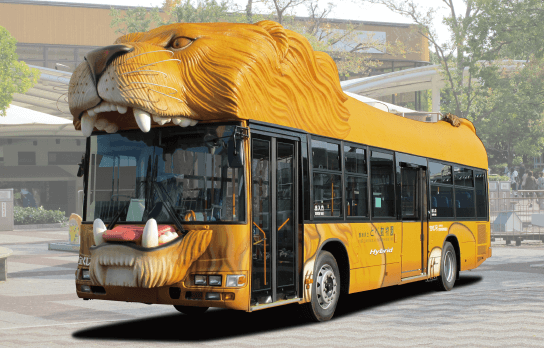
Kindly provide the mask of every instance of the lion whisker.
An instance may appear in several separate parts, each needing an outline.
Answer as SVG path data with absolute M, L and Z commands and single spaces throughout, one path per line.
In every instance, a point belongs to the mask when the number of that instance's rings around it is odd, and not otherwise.
M 177 59 L 175 59 L 171 58 L 173 59 L 168 59 L 152 63 L 139 67 L 139 69 L 134 71 L 138 71 L 138 70 L 146 67 L 149 66 L 161 63 L 161 62 L 174 61 L 178 61 L 176 62 L 181 63 L 181 60 Z
M 64 93 L 58 97 L 57 101 L 55 107 L 56 105 L 57 110 L 62 113 L 64 113 L 64 111 L 60 110 L 59 106 L 59 102 L 62 97 L 68 98 L 67 97 L 68 92 L 67 92 L 65 93 Z M 66 99 L 66 103 L 68 102 Z
M 174 93 L 177 93 L 178 91 L 177 89 L 167 86 L 152 83 L 144 82 L 132 82 L 128 84 L 130 85 L 133 84 L 141 84 L 152 85 L 169 89 L 174 90 L 173 94 Z
M 177 100 L 182 103 L 184 102 L 180 99 L 172 96 L 155 90 L 150 88 L 150 89 L 148 90 L 153 91 L 167 97 Z
M 167 52 L 171 54 L 172 57 L 175 54 L 172 51 L 168 50 L 157 50 L 155 51 L 145 52 L 131 57 L 122 63 L 125 63 L 132 59 L 142 55 L 153 53 L 160 52 Z
M 168 75 L 162 71 L 150 70 L 144 69 L 146 70 L 136 70 L 128 72 L 126 72 L 120 75 L 125 75 L 133 73 L 137 73 L 150 72 L 155 72 L 163 74 L 166 77 L 168 77 Z

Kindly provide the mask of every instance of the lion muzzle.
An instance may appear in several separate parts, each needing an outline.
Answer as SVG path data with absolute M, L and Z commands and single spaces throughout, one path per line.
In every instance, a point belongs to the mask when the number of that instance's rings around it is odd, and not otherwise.
M 92 282 L 104 286 L 117 286 L 151 288 L 169 285 L 177 283 L 184 279 L 190 266 L 203 254 L 210 244 L 212 236 L 212 230 L 192 230 L 183 237 L 176 238 L 160 246 L 154 247 L 147 247 L 129 244 L 104 242 L 90 249 L 91 254 L 90 277 Z

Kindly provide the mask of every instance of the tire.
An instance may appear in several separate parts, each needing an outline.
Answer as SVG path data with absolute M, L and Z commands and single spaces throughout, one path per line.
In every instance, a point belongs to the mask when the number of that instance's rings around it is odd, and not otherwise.
M 302 305 L 303 314 L 310 320 L 320 322 L 330 320 L 334 314 L 340 296 L 341 282 L 339 269 L 336 261 L 332 254 L 326 251 L 322 251 L 317 258 L 315 266 L 313 282 L 311 286 L 311 301 Z
M 437 281 L 437 286 L 438 290 L 443 291 L 450 291 L 454 286 L 458 271 L 458 267 L 456 259 L 456 255 L 455 250 L 450 242 L 446 242 L 443 249 L 440 263 L 440 275 Z
M 207 311 L 210 307 L 197 307 L 178 305 L 174 305 L 174 308 L 183 314 L 195 316 L 196 315 L 200 315 Z

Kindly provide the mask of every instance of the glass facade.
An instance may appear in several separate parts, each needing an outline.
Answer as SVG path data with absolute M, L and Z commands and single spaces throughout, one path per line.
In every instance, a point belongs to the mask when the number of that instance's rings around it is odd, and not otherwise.
M 22 43 L 18 43 L 16 51 L 19 61 L 23 61 L 30 65 L 39 66 L 64 71 L 73 72 L 77 66 L 83 61 L 85 56 L 88 52 L 99 47 L 86 46 L 64 45 L 30 44 Z

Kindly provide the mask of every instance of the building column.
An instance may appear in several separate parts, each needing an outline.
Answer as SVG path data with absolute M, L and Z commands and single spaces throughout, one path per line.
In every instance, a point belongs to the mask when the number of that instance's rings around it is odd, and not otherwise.
M 438 76 L 434 76 L 431 78 L 432 90 L 432 112 L 440 112 L 440 77 Z

